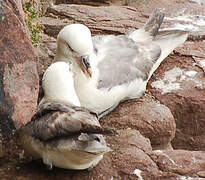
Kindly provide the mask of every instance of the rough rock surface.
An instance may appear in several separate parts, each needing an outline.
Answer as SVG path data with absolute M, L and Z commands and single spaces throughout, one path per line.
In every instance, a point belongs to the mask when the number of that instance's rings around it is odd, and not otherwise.
M 100 120 L 100 123 L 115 127 L 122 129 L 126 128 L 135 129 L 139 131 L 145 137 L 149 138 L 153 147 L 156 148 L 160 145 L 165 148 L 169 148 L 169 144 L 175 136 L 176 124 L 171 112 L 167 107 L 157 102 L 148 95 L 138 100 L 131 100 L 120 104 L 118 108 Z
M 111 1 L 109 0 L 93 0 L 95 1 L 91 0 L 56 0 L 55 3 L 56 4 L 79 4 L 84 5 L 99 6 L 103 6 L 110 5 L 111 3 Z
M 11 179 L 15 177 L 18 179 L 64 179 L 68 180 L 93 179 L 105 180 L 110 179 L 117 180 L 121 179 L 125 180 L 132 179 L 156 180 L 161 179 L 165 180 L 188 179 L 194 179 L 199 180 L 205 178 L 205 155 L 203 151 L 172 150 L 170 140 L 175 148 L 183 148 L 193 150 L 204 150 L 204 123 L 203 119 L 204 83 L 204 51 L 205 46 L 203 41 L 205 37 L 203 23 L 205 7 L 197 4 L 185 1 L 173 0 L 169 1 L 155 0 L 146 0 L 138 6 L 134 7 L 97 7 L 69 5 L 56 5 L 49 8 L 45 16 L 38 20 L 44 27 L 44 32 L 41 44 L 35 49 L 38 56 L 38 68 L 40 76 L 43 72 L 52 61 L 55 54 L 55 38 L 59 30 L 65 25 L 69 23 L 85 23 L 92 31 L 93 35 L 98 34 L 119 34 L 126 33 L 134 28 L 142 26 L 147 19 L 151 11 L 156 7 L 161 7 L 166 8 L 166 18 L 162 28 L 175 28 L 176 23 L 181 28 L 191 30 L 188 41 L 182 47 L 175 50 L 173 54 L 169 56 L 156 72 L 149 83 L 148 89 L 156 98 L 150 95 L 147 95 L 138 100 L 134 100 L 123 103 L 112 113 L 100 120 L 101 124 L 106 127 L 111 127 L 115 129 L 118 134 L 112 137 L 107 137 L 106 141 L 113 151 L 105 155 L 103 159 L 95 168 L 90 171 L 86 170 L 82 171 L 72 171 L 55 168 L 51 171 L 47 171 L 42 163 L 32 162 L 24 157 L 22 149 L 15 147 L 15 137 L 6 142 L 3 158 L 0 158 L 0 176 L 4 179 Z M 138 0 L 130 0 L 129 3 L 138 3 Z M 2 112 L 6 112 L 8 108 L 6 105 Z M 176 136 L 174 139 L 176 127 Z M 174 117 L 177 124 L 175 124 Z
M 169 107 L 173 114 L 175 118 L 177 126 L 176 136 L 172 143 L 175 148 L 183 149 L 196 150 L 205 150 L 205 140 L 204 142 L 205 132 L 204 128 L 205 121 L 205 117 L 203 111 L 205 107 L 205 90 L 204 92 L 205 84 L 205 78 L 203 70 L 198 67 L 195 62 L 193 58 L 189 57 L 183 58 L 185 57 L 178 58 L 178 61 L 173 61 L 175 55 L 171 55 L 155 74 L 151 80 L 150 83 L 149 89 L 159 101 Z
M 151 153 L 150 156 L 152 159 L 158 166 L 161 171 L 166 171 L 175 173 L 180 174 L 186 174 L 187 176 L 196 177 L 198 176 L 205 177 L 204 171 L 205 169 L 205 152 L 201 151 L 194 151 L 176 150 L 172 151 L 168 150 L 166 151 L 156 150 Z
M 79 5 L 65 5 L 61 4 L 59 5 L 55 5 L 50 7 L 47 12 L 47 16 L 39 19 L 41 24 L 45 26 L 45 32 L 48 34 L 56 37 L 60 29 L 67 24 L 75 22 L 82 23 L 88 26 L 94 34 L 121 34 L 126 32 L 129 30 L 133 29 L 133 27 L 137 27 L 142 26 L 143 22 L 138 19 L 139 13 L 135 8 L 129 7 L 124 6 L 124 7 L 113 6 L 99 7 L 95 7 Z M 60 19 L 53 18 L 56 16 L 62 17 Z M 147 19 L 143 18 L 145 22 L 145 20 Z
M 54 0 L 55 4 L 75 4 L 82 5 L 99 6 L 106 6 L 111 5 L 120 6 L 124 6 L 128 5 L 129 6 L 134 6 L 141 2 L 138 0 Z
M 75 180 L 87 179 L 88 180 L 96 179 L 103 180 L 111 179 L 116 180 L 122 179 L 127 180 L 133 179 L 156 180 L 160 179 L 165 180 L 171 180 L 182 179 L 188 177 L 194 177 L 198 180 L 204 177 L 205 160 L 205 156 L 204 152 L 177 150 L 158 150 L 152 151 L 152 148 L 149 139 L 145 138 L 139 131 L 128 128 L 125 129 L 117 130 L 118 135 L 111 137 L 107 137 L 106 141 L 113 151 L 106 154 L 101 162 L 96 167 L 91 170 L 77 171 L 66 170 L 55 168 L 51 171 L 46 170 L 42 163 L 31 161 L 33 162 L 28 162 L 28 160 L 22 159 L 23 155 L 21 151 L 18 155 L 15 155 L 16 150 L 8 146 L 9 148 L 6 153 L 11 155 L 7 156 L 10 163 L 6 164 L 5 163 L 0 165 L 0 176 L 6 179 L 10 179 L 14 176 L 19 179 L 43 179 L 47 180 L 52 179 Z M 10 156 L 17 156 L 16 162 Z M 12 166 L 11 162 L 16 164 Z
M 204 65 L 204 55 L 205 47 L 204 43 L 205 17 L 205 7 L 194 3 L 186 3 L 181 5 L 184 12 L 178 13 L 181 11 L 170 13 L 170 17 L 166 18 L 167 22 L 164 27 L 178 28 L 188 30 L 190 31 L 188 41 L 184 45 L 184 46 L 175 50 L 176 55 L 169 56 L 156 72 L 149 83 L 150 83 L 149 90 L 160 102 L 169 107 L 175 118 L 177 126 L 176 136 L 173 141 L 172 144 L 174 148 L 193 150 L 205 150 L 205 132 L 204 128 L 205 121 L 203 110 L 205 107 L 205 95 L 204 90 L 205 86 Z M 191 6 L 196 8 L 187 8 Z
M 60 29 L 67 24 L 75 22 L 86 24 L 91 30 L 93 35 L 101 33 L 102 34 L 119 34 L 126 33 L 132 30 L 132 29 L 141 27 L 144 23 L 152 10 L 156 7 L 162 7 L 166 9 L 165 19 L 162 25 L 162 28 L 177 28 L 190 31 L 188 39 L 185 45 L 175 50 L 175 55 L 168 57 L 166 61 L 162 65 L 160 73 L 156 73 L 150 82 L 156 81 L 164 76 L 165 71 L 171 70 L 171 68 L 178 67 L 186 70 L 182 71 L 180 76 L 185 79 L 180 79 L 180 84 L 186 91 L 184 91 L 183 95 L 176 92 L 162 94 L 160 90 L 149 86 L 149 89 L 158 100 L 170 108 L 177 122 L 177 135 L 173 142 L 175 148 L 183 148 L 191 150 L 203 150 L 205 145 L 204 140 L 204 132 L 203 128 L 204 120 L 202 109 L 204 109 L 204 91 L 199 89 L 203 88 L 203 82 L 200 78 L 204 79 L 203 73 L 205 54 L 204 56 L 205 47 L 203 42 L 205 35 L 205 19 L 204 17 L 205 7 L 195 3 L 187 2 L 172 1 L 166 2 L 158 0 L 151 1 L 149 7 L 142 3 L 141 6 L 133 7 L 95 7 L 71 5 L 59 5 L 48 8 L 47 16 L 40 19 L 41 24 L 45 26 L 45 32 L 50 36 L 56 37 Z M 190 74 L 193 69 L 198 73 L 196 75 Z M 191 86 L 187 84 L 188 80 L 191 84 L 192 88 L 186 88 Z M 174 82 L 169 86 L 175 86 Z M 198 65 L 194 68 L 192 64 Z M 165 83 L 164 85 L 172 89 Z M 188 76 L 194 76 L 194 78 Z M 192 119 L 189 121 L 186 119 Z
M 205 7 L 190 3 L 177 3 L 177 5 L 173 11 L 173 6 L 176 6 L 176 3 L 172 3 L 175 0 L 167 2 L 164 5 L 163 1 L 155 1 L 151 1 L 152 6 L 146 6 L 144 3 L 140 6 L 133 7 L 125 6 L 119 6 L 95 7 L 79 5 L 69 4 L 62 4 L 51 6 L 48 10 L 45 16 L 39 19 L 40 23 L 45 26 L 45 32 L 51 36 L 56 37 L 60 29 L 67 24 L 74 23 L 82 23 L 88 26 L 91 30 L 93 34 L 119 34 L 126 33 L 136 28 L 142 27 L 145 22 L 149 16 L 152 10 L 157 7 L 166 8 L 165 15 L 166 17 L 162 25 L 162 28 L 177 28 L 189 30 L 191 31 L 189 38 L 191 39 L 204 38 L 203 16 Z
M 0 114 L 1 118 L 0 125 L 0 133 L 6 134 L 11 133 L 10 130 L 14 128 L 14 124 L 17 128 L 30 120 L 35 111 L 36 107 L 36 102 L 38 94 L 38 77 L 35 60 L 33 48 L 25 31 L 23 25 L 23 20 L 20 12 L 15 3 L 11 3 L 8 1 L 0 1 L 0 40 L 1 38 L 0 45 Z

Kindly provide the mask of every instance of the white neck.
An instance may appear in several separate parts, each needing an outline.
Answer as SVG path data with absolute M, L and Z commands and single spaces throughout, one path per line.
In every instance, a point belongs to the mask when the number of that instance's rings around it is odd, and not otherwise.
M 64 102 L 71 105 L 80 106 L 80 103 L 75 91 L 74 87 L 74 83 L 73 79 L 72 74 L 69 69 L 70 68 L 68 64 L 63 62 L 56 62 L 49 67 L 44 74 L 42 82 L 42 86 L 44 90 L 44 101 L 51 100 L 55 101 L 59 101 Z

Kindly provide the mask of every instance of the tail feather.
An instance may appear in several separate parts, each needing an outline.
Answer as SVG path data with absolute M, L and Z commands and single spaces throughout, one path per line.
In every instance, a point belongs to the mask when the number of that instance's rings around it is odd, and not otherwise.
M 154 37 L 155 36 L 156 36 L 161 25 L 163 21 L 164 17 L 164 12 L 163 14 L 162 9 L 156 8 L 152 13 L 149 18 L 147 22 L 144 27 L 145 32 L 149 32 L 150 35 Z
M 143 42 L 151 40 L 156 36 L 160 27 L 162 23 L 164 18 L 164 14 L 161 9 L 158 8 L 153 11 L 148 20 L 143 29 L 138 29 L 134 31 L 129 33 L 128 36 L 136 42 Z
M 155 64 L 154 65 L 150 73 L 149 74 L 149 79 L 151 76 L 154 72 L 159 66 L 164 59 L 176 48 L 181 45 L 185 42 L 188 36 L 188 32 L 187 31 L 177 30 L 163 30 L 165 31 L 161 30 L 163 31 L 159 31 L 156 37 L 155 36 L 154 42 L 158 44 L 160 46 L 161 50 L 161 54 L 159 58 Z

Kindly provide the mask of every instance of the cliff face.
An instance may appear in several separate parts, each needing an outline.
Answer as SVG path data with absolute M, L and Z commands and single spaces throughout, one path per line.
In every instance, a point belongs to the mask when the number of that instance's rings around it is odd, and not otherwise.
M 114 128 L 118 132 L 117 136 L 106 138 L 107 142 L 113 151 L 105 155 L 104 159 L 92 171 L 73 171 L 57 169 L 49 172 L 34 162 L 30 163 L 23 157 L 21 149 L 16 148 L 15 138 L 5 141 L 3 148 L 4 155 L 0 162 L 0 177 L 8 179 L 14 176 L 20 179 L 83 179 L 146 179 L 181 179 L 191 177 L 199 179 L 205 177 L 205 145 L 204 141 L 205 131 L 204 111 L 205 107 L 205 95 L 204 58 L 205 46 L 204 41 L 205 33 L 205 7 L 189 1 L 162 1 L 158 0 L 146 1 L 133 0 L 121 1 L 114 0 L 96 1 L 83 0 L 79 1 L 68 1 L 64 0 L 55 2 L 38 0 L 32 1 L 0 1 L 0 79 L 0 99 L 1 131 L 8 134 L 14 126 L 18 127 L 29 121 L 35 110 L 37 104 L 38 84 L 38 73 L 41 77 L 45 70 L 53 61 L 56 48 L 56 36 L 62 27 L 71 23 L 83 23 L 91 29 L 93 35 L 100 34 L 124 34 L 136 28 L 142 27 L 153 9 L 157 7 L 165 8 L 165 19 L 161 28 L 178 28 L 190 31 L 187 42 L 181 47 L 176 49 L 160 66 L 148 83 L 147 93 L 140 99 L 128 101 L 119 105 L 114 111 L 100 120 L 102 126 Z M 32 34 L 32 27 L 27 28 L 28 20 L 32 21 L 33 27 L 37 22 L 40 27 L 40 33 Z M 35 19 L 28 19 L 29 12 L 33 13 L 38 12 L 39 14 Z M 24 9 L 30 4 L 34 10 Z M 35 47 L 34 49 L 28 37 L 30 36 Z M 32 39 L 37 34 L 39 39 Z M 22 161 L 27 163 L 18 165 Z M 25 15 L 23 11 L 23 4 Z
M 12 129 L 17 128 L 30 121 L 31 118 L 35 112 L 36 108 L 39 85 L 38 86 L 39 81 L 36 66 L 36 58 L 34 55 L 34 49 L 25 30 L 25 25 L 21 3 L 16 3 L 8 1 L 0 1 L 0 30 L 1 28 L 0 37 L 0 78 L 1 78 L 0 85 L 0 98 L 0 114 L 1 118 L 0 125 L 0 132 L 4 135 L 9 135 Z

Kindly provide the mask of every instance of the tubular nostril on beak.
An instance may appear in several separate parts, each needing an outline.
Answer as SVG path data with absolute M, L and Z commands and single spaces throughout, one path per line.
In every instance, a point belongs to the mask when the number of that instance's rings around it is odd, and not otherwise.
M 88 62 L 88 57 L 87 56 L 83 56 L 82 58 L 81 56 L 81 60 L 87 69 L 91 68 L 89 61 Z

